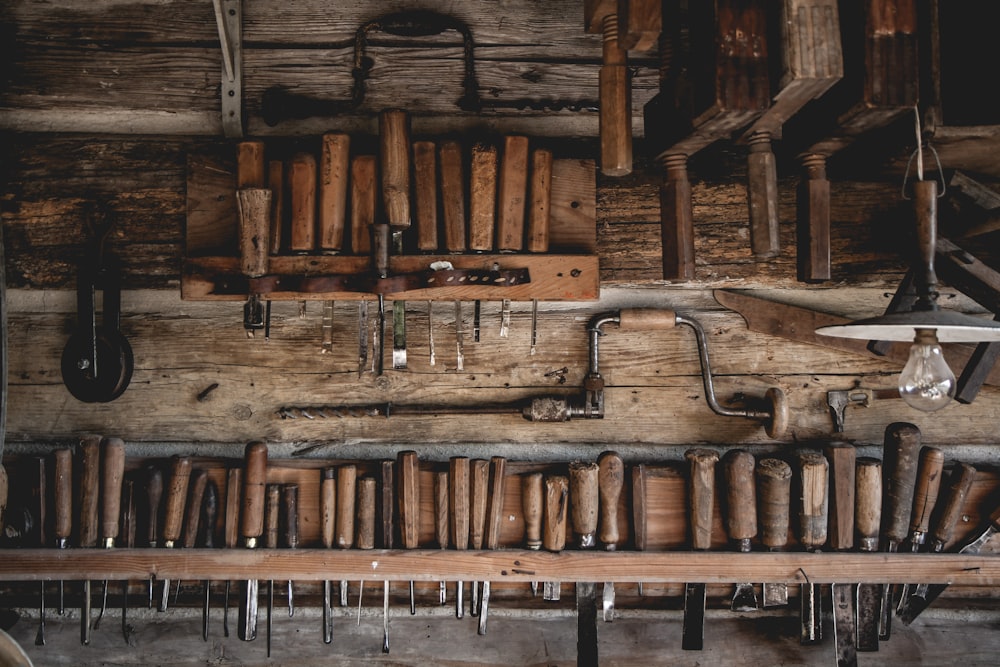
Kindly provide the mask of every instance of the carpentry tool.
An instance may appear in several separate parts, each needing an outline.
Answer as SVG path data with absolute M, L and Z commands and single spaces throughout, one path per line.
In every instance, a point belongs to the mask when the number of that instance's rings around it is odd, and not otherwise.
M 449 473 L 444 471 L 434 473 L 434 502 L 435 534 L 439 549 L 447 549 L 449 542 L 449 525 L 450 521 L 449 508 L 449 487 L 448 483 Z M 443 578 L 439 583 L 439 602 L 443 607 L 446 603 L 446 584 Z
M 527 184 L 529 161 L 529 141 L 526 136 L 516 135 L 506 135 L 504 139 L 498 177 L 497 212 L 496 226 L 497 248 L 500 252 L 518 252 L 523 250 L 526 200 L 528 195 Z M 510 299 L 502 299 L 500 337 L 504 338 L 508 336 L 510 321 Z
M 218 507 L 218 492 L 215 482 L 210 479 L 207 483 L 203 497 L 201 523 L 204 535 L 202 546 L 207 549 L 214 549 L 214 536 Z M 207 641 L 209 632 L 211 594 L 211 579 L 206 579 L 203 583 L 202 630 L 203 641 Z
M 316 200 L 317 168 L 315 156 L 308 152 L 299 152 L 292 156 L 288 168 L 288 187 L 291 217 L 289 249 L 294 253 L 305 254 L 313 252 L 316 247 Z
M 494 233 L 497 201 L 498 154 L 496 145 L 478 141 L 472 146 L 470 159 L 469 208 L 469 249 L 478 252 L 488 252 L 494 249 Z
M 158 466 L 151 464 L 146 467 L 147 531 L 147 547 L 156 548 L 158 544 L 160 507 L 163 491 L 163 474 Z M 150 575 L 148 582 L 147 595 L 147 605 L 150 610 L 153 605 L 154 575 Z
M 363 476 L 358 483 L 357 525 L 356 548 L 364 550 L 374 549 L 376 532 L 377 480 L 371 476 Z M 364 592 L 364 580 L 359 582 L 358 605 L 358 625 L 360 625 L 360 615 Z
M 824 449 L 829 465 L 829 506 L 828 547 L 834 551 L 847 551 L 853 549 L 855 529 L 856 453 L 854 446 L 844 443 L 832 443 Z M 839 667 L 850 667 L 857 664 L 857 619 L 855 611 L 855 587 L 848 583 L 831 583 L 831 592 L 835 642 Z
M 410 199 L 410 152 L 411 148 L 408 113 L 400 109 L 387 109 L 379 113 L 379 164 L 384 214 L 392 233 L 392 254 L 403 254 L 403 233 L 411 226 Z M 406 352 L 405 300 L 393 300 L 393 369 L 406 369 Z
M 497 550 L 500 545 L 500 537 L 506 481 L 506 458 L 498 456 L 492 456 L 490 462 L 490 479 L 487 506 L 484 547 L 490 550 Z M 478 630 L 478 634 L 482 635 L 486 634 L 488 610 L 490 595 L 490 580 L 484 580 L 480 602 Z
M 790 491 L 792 474 L 791 467 L 785 461 L 775 458 L 765 458 L 758 461 L 755 473 L 756 486 L 758 493 L 759 506 L 760 537 L 761 543 L 771 552 L 781 552 L 788 542 L 790 503 Z M 764 608 L 787 605 L 787 584 L 765 582 L 762 586 Z
M 976 470 L 970 464 L 958 463 L 950 474 L 948 494 L 935 526 L 929 551 L 933 553 L 940 553 L 951 539 L 955 528 L 962 516 L 966 499 L 976 475 Z M 930 596 L 932 587 L 926 583 L 918 584 L 909 597 L 904 597 L 896 614 L 904 625 L 908 625 L 934 600 Z M 940 592 L 939 590 L 934 592 L 935 598 Z
M 245 448 L 245 462 L 243 476 L 244 483 L 240 533 L 244 539 L 244 546 L 249 549 L 255 548 L 263 532 L 265 490 L 267 466 L 267 446 L 262 442 L 256 441 L 247 444 Z M 239 618 L 238 635 L 241 640 L 250 641 L 256 638 L 257 623 L 258 583 L 257 579 L 248 579 L 241 583 L 241 603 L 239 609 Z
M 376 157 L 371 155 L 359 155 L 352 158 L 350 183 L 351 187 L 351 247 L 353 255 L 368 256 L 372 251 L 372 230 L 375 223 L 375 215 L 377 194 L 376 177 Z M 358 375 L 361 376 L 368 364 L 368 300 L 362 299 L 358 301 L 359 351 Z
M 321 536 L 323 547 L 327 549 L 332 548 L 334 541 L 336 521 L 336 489 L 335 470 L 331 467 L 326 467 L 321 471 L 320 494 L 320 512 Z M 332 582 L 327 578 L 323 583 L 323 642 L 329 645 L 332 641 L 333 631 L 333 616 L 331 594 Z
M 907 536 L 917 473 L 921 435 L 917 425 L 901 422 L 895 422 L 887 426 L 884 436 L 883 488 L 884 492 L 884 501 L 881 532 L 885 551 L 889 553 L 897 552 L 899 545 Z M 893 595 L 893 585 L 888 583 L 883 585 L 880 613 L 879 640 L 886 641 L 890 638 Z
M 521 477 L 521 505 L 525 526 L 525 547 L 530 550 L 539 551 L 542 545 L 543 488 L 543 477 L 541 473 L 530 473 Z M 533 597 L 537 595 L 537 581 L 532 581 L 530 584 Z M 457 608 L 461 609 L 460 603 Z
M 445 250 L 450 253 L 464 253 L 468 248 L 466 230 L 465 187 L 463 171 L 463 159 L 461 143 L 454 141 L 445 141 L 438 147 L 439 156 L 441 207 Z M 461 301 L 455 300 L 456 324 L 457 370 L 464 370 L 463 329 Z M 472 222 L 470 217 L 470 235 Z
M 544 502 L 542 547 L 547 551 L 555 553 L 561 552 L 565 545 L 566 529 L 566 522 L 569 500 L 569 482 L 567 477 L 559 475 L 545 476 L 545 493 Z M 553 581 L 544 581 L 543 586 L 543 599 L 547 601 L 559 601 L 561 594 L 561 582 Z
M 354 529 L 357 469 L 355 465 L 343 465 L 337 470 L 336 493 L 336 521 L 335 543 L 338 549 L 351 549 L 354 543 Z M 348 580 L 340 580 L 339 585 L 340 606 L 345 607 L 349 605 L 348 596 Z
M 596 533 L 598 526 L 599 488 L 599 465 L 592 462 L 575 461 L 568 464 L 571 526 L 576 540 L 576 548 L 583 550 L 593 549 L 596 545 Z M 577 582 L 576 583 L 576 595 L 578 630 L 578 661 L 597 665 L 598 646 L 596 624 L 596 596 L 594 582 Z
M 56 548 L 65 549 L 69 546 L 69 541 L 72 530 L 72 450 L 67 447 L 57 449 L 53 452 L 54 466 L 54 473 L 53 477 L 54 487 L 53 497 L 54 503 L 54 517 L 53 530 Z M 58 611 L 59 615 L 64 615 L 64 580 L 59 580 L 59 596 Z
M 248 278 L 261 278 L 267 274 L 269 266 L 269 248 L 268 235 L 270 231 L 270 217 L 272 213 L 271 190 L 260 188 L 244 188 L 237 191 L 238 231 L 241 273 Z M 251 292 L 244 307 L 244 326 L 248 338 L 253 338 L 257 330 L 263 329 L 266 337 L 269 333 L 269 313 L 270 301 L 263 305 L 261 294 Z
M 226 503 L 224 523 L 224 545 L 227 550 L 236 548 L 239 537 L 242 483 L 243 477 L 243 470 L 238 467 L 230 467 L 227 472 Z M 228 614 L 229 608 L 229 600 L 231 589 L 231 580 L 227 579 L 225 583 L 223 626 L 225 638 L 229 636 Z
M 702 449 L 690 449 L 684 454 L 689 464 L 688 493 L 692 549 L 704 551 L 711 548 L 711 543 L 714 507 L 715 466 L 719 459 L 718 453 L 712 450 Z M 682 645 L 682 650 L 702 650 L 704 635 L 704 617 L 706 601 L 706 585 L 702 583 L 687 583 L 685 587 Z
M 278 545 L 279 515 L 281 499 L 281 484 L 267 484 L 265 490 L 264 522 L 264 548 L 271 549 L 276 549 Z M 274 593 L 274 580 L 269 578 L 267 593 L 266 638 L 266 646 L 267 656 L 270 657 L 271 653 L 272 621 Z
M 101 517 L 100 521 L 102 546 L 106 549 L 113 549 L 118 536 L 121 511 L 122 485 L 124 476 L 125 456 L 124 443 L 120 438 L 106 437 L 101 440 Z M 106 609 L 108 586 L 108 580 L 104 579 L 102 589 L 102 606 L 94 626 L 96 631 Z M 123 584 L 127 588 L 127 581 Z
M 489 461 L 482 459 L 473 459 L 470 463 L 470 547 L 475 550 L 481 550 L 483 546 L 487 508 L 489 479 Z M 470 604 L 470 615 L 474 617 L 478 615 L 480 606 L 479 587 L 479 581 L 473 581 L 471 585 Z
M 284 529 L 284 546 L 290 549 L 297 549 L 299 541 L 298 488 L 298 484 L 285 484 L 282 488 L 283 501 L 281 518 Z M 287 591 L 288 613 L 289 617 L 294 617 L 294 596 L 293 583 L 290 578 L 287 583 Z
M 284 228 L 285 210 L 285 183 L 284 162 L 278 158 L 267 161 L 267 182 L 266 186 L 271 192 L 271 209 L 269 233 L 268 239 L 269 251 L 270 255 L 277 255 L 281 252 L 282 240 L 282 232 Z
M 619 526 L 619 503 L 624 483 L 624 463 L 616 451 L 605 451 L 598 457 L 599 503 L 599 538 L 606 551 L 615 551 L 621 538 Z M 609 622 L 613 620 L 615 608 L 615 589 L 613 581 L 607 581 L 603 583 L 602 600 L 603 621 Z
M 394 496 L 395 482 L 395 460 L 383 460 L 380 464 L 380 477 L 379 481 L 380 499 L 379 536 L 380 548 L 391 550 L 394 546 L 394 513 L 396 505 Z M 383 636 L 382 653 L 389 654 L 389 598 L 390 590 L 389 579 L 384 579 L 383 584 Z
M 800 521 L 799 540 L 805 550 L 819 552 L 827 540 L 828 526 L 828 509 L 829 495 L 828 491 L 829 463 L 823 455 L 817 452 L 805 452 L 799 458 L 801 473 L 801 500 L 799 506 L 799 517 Z M 807 583 L 801 584 L 800 602 L 801 606 L 801 625 L 800 643 L 805 645 L 819 642 L 822 638 L 822 615 L 821 590 L 819 584 Z
M 342 250 L 345 232 L 348 180 L 348 174 L 350 167 L 350 135 L 340 132 L 328 132 L 321 136 L 321 155 L 319 185 L 319 246 L 322 251 L 330 253 L 338 253 Z
M 456 550 L 463 551 L 468 549 L 470 533 L 470 462 L 468 458 L 463 456 L 454 456 L 449 459 L 449 478 L 450 534 L 452 545 Z M 459 579 L 456 583 L 456 617 L 462 619 L 464 614 L 464 582 Z
M 208 477 L 206 470 L 198 468 L 192 471 L 188 484 L 188 493 L 181 537 L 181 547 L 186 548 L 194 548 L 196 543 L 205 489 L 207 485 Z M 178 601 L 182 582 L 178 579 L 175 594 L 175 605 Z
M 419 549 L 420 528 L 419 523 L 420 491 L 419 472 L 419 463 L 416 451 L 402 451 L 397 456 L 397 470 L 399 481 L 399 510 L 400 532 L 404 549 Z M 415 615 L 415 598 L 414 581 L 409 580 L 410 614 Z
M 857 459 L 856 467 L 855 520 L 860 552 L 875 553 L 879 546 L 879 533 L 882 513 L 883 495 L 883 475 L 882 464 L 878 459 L 863 457 Z M 857 651 L 878 651 L 881 595 L 882 586 L 878 584 L 859 583 L 857 587 L 856 600 L 857 630 Z
M 438 248 L 437 161 L 437 147 L 433 141 L 415 141 L 412 146 L 413 162 L 414 217 L 416 222 L 417 240 L 417 248 L 424 252 L 435 252 Z M 429 365 L 433 367 L 436 363 L 433 329 L 433 301 L 427 300 Z
M 551 199 L 551 185 L 553 158 L 551 150 L 545 149 L 535 149 L 532 153 L 529 198 L 529 209 L 527 231 L 527 251 L 534 253 L 548 252 L 549 244 L 550 211 Z M 537 322 L 538 300 L 532 298 L 532 314 L 530 348 L 530 354 L 535 354 L 537 343 Z
M 910 520 L 910 543 L 913 554 L 919 552 L 923 546 L 929 530 L 930 521 L 939 493 L 944 463 L 944 452 L 936 447 L 924 446 L 920 452 Z M 904 584 L 899 602 L 901 608 L 905 605 L 916 585 Z
M 752 550 L 751 541 L 757 535 L 756 490 L 754 474 L 755 460 L 753 454 L 741 449 L 734 449 L 729 451 L 723 459 L 727 505 L 726 530 L 730 540 L 734 542 L 739 553 L 748 553 Z M 758 601 L 752 583 L 737 583 L 730 609 L 735 612 L 757 611 Z
M 38 481 L 32 484 L 37 488 L 37 495 L 32 499 L 36 501 L 38 530 L 34 546 L 45 547 L 47 540 L 45 533 L 48 495 L 47 488 L 46 460 L 42 457 L 35 457 L 34 461 L 38 466 L 32 466 L 32 470 Z M 45 645 L 45 594 L 46 582 L 44 578 L 39 584 L 39 625 L 36 633 L 35 642 L 36 647 Z
M 129 549 L 135 548 L 136 542 L 137 519 L 136 514 L 135 481 L 130 476 L 126 476 L 123 481 L 121 507 L 121 527 L 119 544 L 123 547 Z M 134 646 L 134 627 L 127 620 L 129 584 L 128 580 L 122 580 L 122 606 L 121 629 L 125 643 L 130 646 Z
M 834 421 L 834 433 L 844 433 L 845 413 L 847 407 L 852 404 L 864 407 L 870 407 L 874 399 L 882 399 L 899 398 L 898 388 L 875 389 L 868 389 L 857 386 L 849 390 L 832 390 L 827 392 L 827 403 Z
M 84 436 L 79 442 L 80 462 L 79 467 L 80 471 L 79 492 L 76 504 L 79 508 L 78 541 L 80 548 L 94 548 L 98 545 L 100 470 L 100 436 Z M 81 643 L 88 646 L 90 642 L 91 582 L 86 578 L 83 583 L 83 597 L 81 609 Z
M 9 494 L 9 480 L 3 461 L 3 452 L 5 445 L 7 418 L 7 401 L 9 388 L 8 381 L 10 361 L 8 351 L 8 342 L 9 336 L 5 254 L 3 236 L 0 233 L 0 526 L 6 526 L 6 511 Z M 60 595 L 59 612 L 61 616 L 64 612 L 63 601 L 64 585 L 60 580 Z

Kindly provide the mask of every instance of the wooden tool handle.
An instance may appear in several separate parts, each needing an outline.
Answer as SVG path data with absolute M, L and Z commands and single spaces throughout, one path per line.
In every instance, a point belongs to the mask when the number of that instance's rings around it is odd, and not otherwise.
M 375 478 L 371 476 L 365 476 L 358 481 L 357 525 L 356 548 L 361 549 L 373 549 L 375 545 L 375 523 L 376 491 L 377 483 Z
M 185 456 L 174 456 L 171 461 L 171 471 L 167 487 L 165 506 L 163 535 L 165 546 L 171 546 L 180 538 L 183 523 L 185 503 L 187 499 L 187 491 L 191 473 L 192 463 L 190 458 Z
M 493 550 L 498 549 L 500 545 L 500 536 L 502 525 L 503 507 L 506 485 L 506 458 L 498 456 L 492 456 L 490 462 L 490 479 L 487 503 L 487 517 L 485 531 L 485 548 Z
M 527 248 L 529 252 L 539 253 L 548 252 L 550 237 L 550 213 L 553 158 L 552 152 L 547 149 L 535 149 L 531 156 L 530 196 L 527 235 Z
M 265 146 L 263 141 L 252 140 L 254 141 L 242 141 L 237 144 L 237 154 L 236 185 L 237 189 L 250 188 L 265 188 Z
M 545 488 L 544 513 L 544 525 L 542 545 L 547 551 L 558 552 L 565 548 L 567 508 L 569 501 L 569 480 L 563 476 L 548 476 L 544 478 Z
M 636 550 L 643 551 L 647 549 L 649 536 L 647 526 L 648 515 L 647 510 L 647 469 L 645 465 L 640 463 L 632 467 L 632 497 L 634 542 Z
M 504 147 L 500 165 L 498 192 L 497 237 L 499 251 L 520 251 L 523 247 L 524 225 L 529 152 L 529 141 L 526 136 L 510 135 L 504 138 Z
M 695 259 L 692 194 L 687 168 L 687 155 L 680 154 L 667 156 L 662 160 L 666 170 L 666 175 L 660 189 L 660 207 L 663 279 L 686 281 L 695 279 Z
M 379 167 L 381 171 L 382 198 L 385 215 L 390 226 L 394 229 L 404 229 L 410 226 L 411 220 L 409 196 L 410 196 L 410 147 L 409 118 L 406 111 L 398 109 L 386 109 L 379 114 Z
M 53 452 L 54 464 L 54 515 L 55 519 L 53 527 L 57 546 L 62 545 L 70 538 L 72 531 L 72 450 L 67 447 L 57 449 Z
M 320 503 L 321 533 L 322 543 L 325 548 L 330 548 L 334 545 L 336 520 L 336 489 L 335 470 L 331 467 L 322 469 L 320 488 Z
M 237 191 L 238 228 L 240 263 L 240 269 L 243 274 L 250 277 L 259 277 L 267 274 L 269 266 L 270 246 L 269 236 L 271 231 L 272 195 L 270 189 L 250 188 Z
M 751 251 L 757 260 L 773 258 L 780 253 L 776 160 L 771 148 L 771 138 L 768 132 L 753 133 L 749 141 L 748 166 L 748 196 Z
M 826 175 L 826 157 L 818 154 L 809 154 L 801 157 L 806 177 L 800 181 L 798 192 L 798 238 L 797 242 L 798 278 L 801 282 L 816 283 L 831 280 L 830 221 L 830 183 Z
M 338 252 L 342 250 L 345 232 L 348 180 L 350 165 L 350 135 L 339 132 L 332 132 L 323 135 L 321 141 L 321 158 L 319 204 L 319 225 L 320 247 L 323 251 Z
M 78 505 L 79 509 L 79 536 L 78 543 L 80 547 L 87 548 L 96 547 L 99 539 L 99 513 L 100 465 L 100 446 L 101 438 L 97 436 L 84 436 L 79 443 L 80 459 L 80 480 Z
M 292 157 L 288 170 L 288 184 L 290 207 L 290 249 L 295 252 L 305 253 L 314 250 L 316 246 L 316 220 L 316 194 L 317 170 L 315 157 L 310 153 L 301 152 Z
M 243 472 L 242 468 L 234 467 L 227 470 L 226 501 L 224 524 L 224 547 L 232 549 L 238 544 L 240 521 L 241 496 Z
M 120 438 L 108 437 L 101 441 L 102 457 L 101 486 L 101 536 L 104 541 L 104 546 L 112 546 L 114 541 L 118 536 L 121 504 L 122 484 L 124 476 L 125 460 L 125 450 L 124 443 Z
M 911 510 L 917 471 L 921 437 L 918 427 L 908 423 L 897 422 L 889 425 L 886 429 L 884 437 L 884 478 L 883 482 L 884 498 L 882 535 L 891 544 L 898 544 L 906 538 Z
M 525 545 L 528 549 L 539 550 L 542 544 L 543 489 L 543 477 L 541 473 L 532 473 L 521 476 L 521 503 L 525 526 Z
M 934 550 L 942 550 L 952 538 L 954 530 L 962 516 L 967 496 L 976 475 L 976 470 L 973 466 L 963 463 L 958 463 L 950 474 L 948 492 L 937 522 L 932 534 L 933 546 Z
M 435 534 L 439 548 L 446 549 L 449 543 L 449 525 L 450 521 L 449 510 L 449 499 L 448 472 L 441 471 L 434 474 L 434 500 Z
M 596 463 L 575 461 L 569 464 L 570 501 L 571 523 L 572 529 L 577 539 L 577 546 L 582 549 L 594 547 L 598 520 L 599 492 L 599 482 L 598 478 L 599 468 Z
M 848 550 L 853 548 L 855 528 L 856 452 L 854 446 L 844 443 L 835 443 L 826 447 L 826 456 L 830 465 L 830 508 L 828 542 L 830 548 L 836 550 Z
M 269 160 L 268 165 L 267 187 L 271 192 L 271 204 L 270 225 L 268 237 L 270 255 L 278 255 L 281 251 L 285 214 L 285 186 L 284 163 L 280 160 Z
M 299 488 L 297 484 L 286 484 L 282 486 L 283 504 L 284 547 L 293 549 L 298 547 L 299 541 L 299 525 L 298 496 Z
M 470 169 L 469 236 L 469 249 L 476 251 L 491 251 L 494 246 L 498 170 L 497 147 L 491 144 L 477 143 L 471 148 Z
M 673 328 L 676 324 L 676 314 L 673 310 L 661 309 L 631 308 L 619 310 L 619 326 L 620 330 L 638 331 L 663 330 Z
M 632 172 L 631 103 L 631 89 L 627 64 L 626 51 L 618 44 L 618 25 L 616 15 L 612 13 L 604 17 L 602 63 L 599 76 L 601 171 L 606 176 L 623 176 Z
M 616 549 L 621 537 L 619 525 L 619 505 L 624 483 L 624 462 L 618 453 L 614 451 L 605 451 L 598 457 L 599 510 L 599 540 L 604 546 L 605 550 L 612 551 Z
M 130 476 L 126 476 L 123 480 L 122 486 L 121 515 L 121 526 L 118 544 L 125 548 L 135 548 L 136 544 L 137 518 L 136 513 L 137 507 L 135 495 L 135 480 Z
M 489 461 L 480 459 L 470 461 L 470 545 L 472 549 L 482 549 L 485 535 L 485 526 L 488 495 Z
M 413 147 L 414 209 L 416 222 L 418 250 L 432 252 L 438 250 L 437 167 L 436 144 L 431 141 L 414 141 Z
M 336 527 L 335 543 L 338 548 L 347 549 L 352 548 L 354 541 L 354 531 L 356 492 L 357 469 L 355 465 L 343 465 L 337 471 Z
M 201 520 L 203 536 L 203 548 L 214 548 L 216 525 L 217 521 L 219 500 L 217 486 L 214 480 L 209 479 L 205 489 L 202 507 L 202 513 Z
M 791 467 L 785 461 L 774 458 L 764 458 L 757 463 L 756 478 L 760 515 L 760 536 L 762 544 L 772 550 L 784 547 L 788 542 L 790 506 L 790 491 L 792 475 Z
M 395 460 L 382 460 L 380 464 L 380 471 L 379 490 L 380 494 L 379 505 L 379 544 L 380 548 L 390 549 L 394 548 L 395 540 L 394 522 L 395 504 Z
M 266 487 L 264 513 L 264 547 L 272 549 L 277 548 L 278 544 L 279 517 L 281 494 L 281 488 L 279 484 L 268 484 Z
M 351 250 L 354 255 L 365 256 L 371 254 L 371 228 L 375 221 L 375 215 L 377 198 L 376 175 L 376 160 L 374 155 L 358 155 L 351 162 Z
M 202 469 L 195 469 L 192 473 L 189 484 L 189 490 L 184 521 L 184 528 L 181 543 L 184 548 L 193 548 L 196 542 L 204 494 L 208 479 L 208 473 Z
M 470 460 L 466 457 L 456 456 L 449 459 L 449 495 L 451 524 L 450 529 L 452 544 L 456 550 L 466 550 L 469 546 L 470 524 Z
M 878 542 L 881 519 L 882 497 L 882 464 L 878 459 L 867 457 L 857 458 L 856 467 L 855 521 L 855 526 L 859 540 L 859 549 L 863 551 L 876 551 L 878 547 Z
M 684 455 L 689 463 L 688 494 L 689 510 L 692 544 L 692 548 L 698 550 L 706 550 L 711 547 L 711 543 L 714 509 L 715 479 L 715 466 L 719 459 L 718 453 L 712 450 L 702 449 L 690 449 Z
M 417 453 L 413 451 L 403 451 L 398 454 L 397 463 L 399 482 L 399 513 L 403 548 L 410 549 L 415 549 L 419 547 L 419 519 L 420 497 L 419 464 Z
M 929 530 L 930 519 L 936 503 L 940 487 L 944 463 L 944 453 L 939 448 L 924 446 L 919 454 L 918 471 L 914 491 L 910 530 L 925 533 Z
M 260 441 L 249 443 L 245 449 L 245 462 L 243 476 L 244 485 L 240 536 L 248 540 L 259 538 L 263 533 L 265 489 L 267 470 L 267 458 L 268 454 L 266 445 Z
M 749 551 L 749 540 L 757 535 L 756 491 L 755 476 L 755 457 L 746 450 L 736 449 L 729 451 L 723 459 L 724 475 L 726 486 L 727 512 L 726 528 L 730 539 L 740 543 L 741 550 Z
M 809 452 L 800 456 L 801 474 L 800 537 L 800 541 L 806 549 L 817 549 L 826 543 L 828 528 L 828 489 L 829 463 L 821 453 Z
M 159 533 L 159 519 L 163 490 L 163 474 L 160 468 L 153 464 L 146 466 L 146 498 L 147 520 L 147 545 L 152 547 L 157 545 Z
M 462 145 L 456 141 L 444 141 L 439 148 L 439 156 L 441 180 L 440 185 L 445 246 L 448 252 L 462 252 L 467 249 L 465 195 Z

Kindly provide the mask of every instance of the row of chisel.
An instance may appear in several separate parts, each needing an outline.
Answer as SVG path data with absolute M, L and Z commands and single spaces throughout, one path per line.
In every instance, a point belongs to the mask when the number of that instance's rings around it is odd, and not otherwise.
M 549 247 L 552 152 L 545 148 L 530 148 L 528 136 L 506 135 L 499 144 L 480 140 L 466 150 L 458 140 L 411 140 L 409 115 L 401 109 L 386 109 L 379 114 L 379 155 L 351 154 L 351 137 L 343 132 L 329 132 L 321 136 L 318 156 L 301 150 L 287 160 L 265 159 L 265 145 L 259 140 L 238 143 L 236 176 L 241 273 L 254 280 L 269 274 L 269 257 L 282 253 L 371 256 L 378 279 L 389 279 L 389 256 L 407 254 L 519 252 L 545 253 Z M 378 320 L 370 333 L 367 299 L 358 301 L 359 372 L 382 373 L 386 293 L 378 292 Z M 406 301 L 393 299 L 393 369 L 406 369 Z M 249 335 L 262 328 L 269 337 L 269 298 L 251 292 L 244 309 L 244 325 Z M 333 301 L 324 302 L 321 329 L 323 353 L 333 351 Z M 455 301 L 456 370 L 463 370 L 464 319 L 461 301 Z M 511 310 L 509 298 L 502 300 L 500 338 L 508 337 Z M 475 301 L 473 339 L 479 341 L 480 301 Z M 532 301 L 532 353 L 536 340 L 537 300 Z M 433 329 L 429 321 L 429 364 L 435 365 Z M 433 301 L 427 302 L 428 321 L 433 318 Z M 369 363 L 369 336 L 375 353 Z

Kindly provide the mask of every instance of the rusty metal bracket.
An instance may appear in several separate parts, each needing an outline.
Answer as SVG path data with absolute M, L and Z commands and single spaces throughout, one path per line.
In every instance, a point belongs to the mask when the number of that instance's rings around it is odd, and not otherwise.
M 223 63 L 221 83 L 221 102 L 222 124 L 224 135 L 229 138 L 238 138 L 244 136 L 244 114 L 242 88 L 242 0 L 213 0 L 213 4 L 221 47 Z

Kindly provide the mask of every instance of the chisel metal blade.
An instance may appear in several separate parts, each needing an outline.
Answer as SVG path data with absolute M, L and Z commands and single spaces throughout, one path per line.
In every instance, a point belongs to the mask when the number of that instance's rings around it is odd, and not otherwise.
M 854 601 L 852 595 L 852 586 L 845 584 L 831 584 L 833 603 L 834 625 L 834 633 L 837 655 L 837 667 L 856 667 L 857 663 L 855 616 Z
M 882 596 L 881 584 L 858 584 L 856 596 L 857 630 L 857 650 L 868 652 L 878 651 L 879 646 L 879 628 L 880 608 Z
M 746 612 L 757 611 L 759 607 L 757 594 L 752 583 L 738 583 L 731 603 L 731 610 L 735 612 Z
M 788 604 L 788 593 L 787 584 L 769 583 L 765 582 L 762 587 L 763 593 L 763 607 L 767 607 L 784 606 Z
M 405 301 L 395 300 L 393 303 L 393 368 L 399 370 L 407 369 L 406 330 Z
M 604 582 L 602 597 L 603 619 L 606 622 L 610 622 L 614 620 L 615 604 L 615 589 L 614 582 Z
M 684 609 L 682 635 L 682 650 L 702 650 L 704 638 L 704 623 L 707 591 L 705 583 L 688 583 L 685 587 Z

